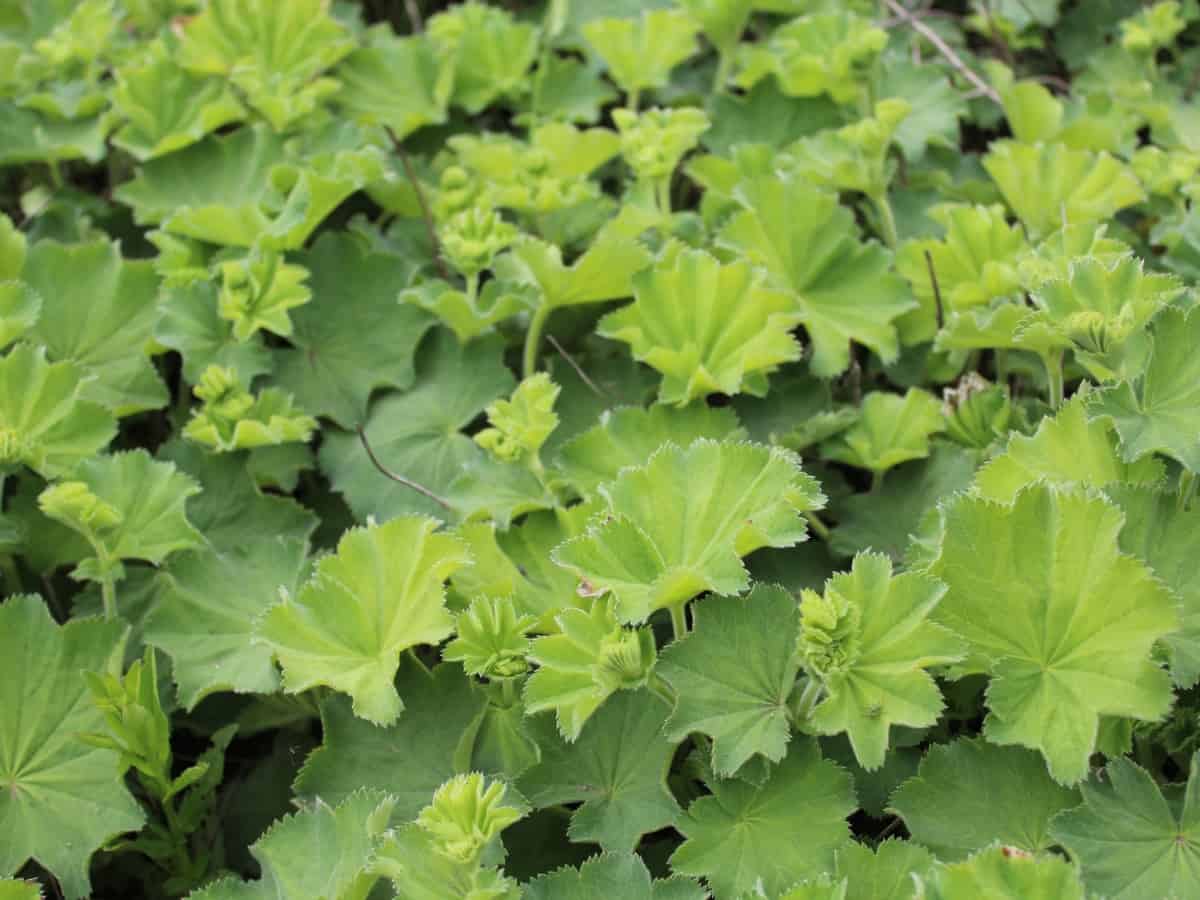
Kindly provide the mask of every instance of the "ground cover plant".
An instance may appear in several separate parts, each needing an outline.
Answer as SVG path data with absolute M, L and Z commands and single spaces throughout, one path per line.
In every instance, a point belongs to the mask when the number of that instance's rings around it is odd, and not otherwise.
M 7 0 L 0 20 L 0 898 L 702 900 L 1200 898 L 1200 321 L 1200 6 L 1193 0 L 555 0 L 529 4 L 298 0 Z

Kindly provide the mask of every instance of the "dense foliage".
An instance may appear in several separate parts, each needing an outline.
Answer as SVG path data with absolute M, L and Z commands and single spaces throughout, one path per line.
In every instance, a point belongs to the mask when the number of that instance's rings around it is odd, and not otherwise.
M 912 900 L 1200 898 L 1200 384 L 1200 5 L 1194 0 L 556 0 L 527 4 L 235 0 L 5 0 L 0 10 L 0 762 L 0 898 L 533 900 Z

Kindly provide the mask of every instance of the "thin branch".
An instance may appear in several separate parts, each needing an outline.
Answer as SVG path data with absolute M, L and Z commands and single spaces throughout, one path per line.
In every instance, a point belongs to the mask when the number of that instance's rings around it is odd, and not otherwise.
M 404 0 L 404 5 L 406 13 L 410 23 L 410 28 L 414 34 L 420 34 L 424 29 L 424 24 L 418 3 L 414 0 Z
M 934 296 L 936 307 L 936 321 L 938 330 L 940 330 L 945 326 L 944 308 L 942 296 L 938 279 L 936 273 L 933 259 L 930 251 L 926 248 L 924 255 Z
M 570 366 L 584 383 L 596 394 L 604 398 L 608 399 L 608 395 L 605 391 L 592 381 L 577 362 L 561 345 L 552 335 L 546 333 L 546 339 Z
M 410 158 L 393 131 L 388 127 L 387 132 L 393 144 L 394 149 L 401 162 L 407 177 L 414 188 L 431 245 L 434 261 L 439 273 L 443 280 L 450 280 L 450 274 L 441 255 L 440 245 L 437 236 L 436 226 L 422 186 L 416 174 Z
M 391 480 L 411 489 L 433 501 L 448 511 L 453 511 L 453 507 L 449 502 L 418 483 L 398 474 L 384 466 L 375 454 L 368 440 L 363 425 L 358 425 L 356 429 L 363 447 L 372 463 L 379 472 Z
M 913 13 L 894 0 L 882 0 L 889 9 L 932 44 L 946 60 L 983 94 L 998 105 L 1003 105 L 1000 96 L 992 87 L 970 68 L 966 64 L 956 52 L 934 31 L 914 16 Z

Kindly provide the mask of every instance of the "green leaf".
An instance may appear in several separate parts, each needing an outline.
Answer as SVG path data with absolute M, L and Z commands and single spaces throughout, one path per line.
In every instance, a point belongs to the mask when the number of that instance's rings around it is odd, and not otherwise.
M 796 98 L 787 96 L 780 92 L 775 82 L 763 80 L 743 95 L 719 94 L 711 97 L 707 108 L 713 125 L 701 138 L 703 144 L 714 153 L 729 157 L 736 146 L 744 144 L 764 144 L 778 150 L 800 138 L 813 134 L 823 129 L 840 125 L 842 120 L 839 108 L 828 97 Z
M 694 881 L 679 876 L 653 881 L 650 873 L 640 856 L 632 853 L 626 854 L 605 853 L 590 858 L 577 869 L 564 868 L 539 876 L 531 881 L 526 888 L 525 900 L 592 900 L 596 897 L 619 897 L 623 900 L 703 900 L 708 894 Z
M 1099 488 L 1119 482 L 1153 485 L 1163 478 L 1162 465 L 1152 459 L 1130 465 L 1122 462 L 1117 453 L 1116 441 L 1103 422 L 1087 420 L 1084 397 L 1076 397 L 1064 405 L 1054 418 L 1044 418 L 1033 436 L 1014 434 L 1010 439 L 1005 451 L 980 469 L 976 478 L 975 489 L 981 496 L 1001 502 L 1011 502 L 1021 489 L 1039 480 L 1058 485 L 1076 485 Z
M 929 620 L 946 590 L 933 578 L 911 572 L 894 575 L 889 557 L 864 552 L 854 558 L 850 572 L 835 574 L 826 584 L 823 597 L 808 589 L 801 596 L 800 653 L 807 672 L 824 688 L 825 696 L 809 715 L 809 724 L 819 734 L 847 733 L 859 764 L 870 772 L 884 764 L 892 726 L 926 727 L 936 724 L 944 705 L 940 690 L 927 669 L 962 659 L 964 647 L 954 634 Z
M 624 92 L 636 97 L 642 90 L 661 88 L 667 85 L 672 70 L 698 51 L 696 38 L 699 28 L 687 13 L 681 10 L 647 9 L 638 18 L 610 18 L 594 19 L 581 27 L 584 37 L 605 64 L 612 78 Z
M 0 884 L 0 900 L 42 900 L 43 895 L 38 882 L 13 879 L 1 879 Z
M 839 10 L 800 16 L 774 30 L 767 41 L 741 47 L 741 70 L 735 79 L 739 87 L 748 88 L 769 75 L 775 76 L 783 92 L 788 95 L 806 97 L 827 93 L 837 102 L 843 104 L 853 102 L 864 88 L 870 69 L 887 43 L 887 33 L 850 11 Z
M 639 407 L 621 407 L 605 411 L 597 424 L 564 444 L 559 454 L 558 467 L 569 482 L 584 495 L 595 495 L 600 485 L 615 479 L 625 467 L 644 465 L 658 448 L 667 443 L 688 446 L 698 438 L 740 440 L 746 436 L 732 410 L 693 404 L 682 408 L 654 405 L 647 409 Z
M 945 531 L 933 571 L 949 588 L 936 613 L 937 619 L 964 638 L 972 649 L 967 669 L 991 674 L 985 732 L 993 743 L 1018 744 L 1042 751 L 1054 780 L 1067 784 L 1084 779 L 1096 742 L 1101 714 L 1153 720 L 1164 714 L 1172 701 L 1168 677 L 1149 657 L 1154 642 L 1178 628 L 1178 615 L 1170 593 L 1141 562 L 1120 553 L 1117 541 L 1122 519 L 1119 510 L 1097 495 L 1036 484 L 1018 494 L 1010 507 L 964 494 L 945 507 Z
M 1048 851 L 1057 843 L 1050 833 L 1050 821 L 1060 812 L 1080 804 L 1079 790 L 1058 785 L 1048 774 L 1044 760 L 1035 752 L 1017 747 L 1001 747 L 978 738 L 962 738 L 950 744 L 932 746 L 921 762 L 917 775 L 903 783 L 893 794 L 888 807 L 902 818 L 913 840 L 929 848 L 943 861 L 958 861 L 997 842 L 1031 853 Z
M 385 126 L 401 141 L 424 126 L 440 124 L 446 121 L 447 108 L 453 88 L 453 68 L 439 61 L 430 42 L 419 37 L 396 37 L 386 31 L 371 32 L 371 45 L 354 50 L 337 68 L 335 74 L 342 86 L 333 101 L 347 115 L 364 124 Z
M 330 13 L 324 0 L 235 0 L 210 0 L 203 11 L 182 26 L 178 54 L 180 65 L 194 72 L 226 78 L 277 131 L 315 112 L 320 102 L 337 89 L 337 81 L 320 75 L 353 49 L 353 38 Z
M 593 522 L 586 534 L 566 542 L 555 551 L 554 559 L 586 580 L 589 592 L 610 590 L 616 599 L 618 619 L 634 623 L 646 619 L 655 609 L 679 607 L 703 590 L 732 595 L 745 589 L 750 581 L 739 558 L 761 547 L 790 547 L 806 538 L 802 513 L 822 507 L 825 500 L 815 480 L 803 472 L 787 451 L 746 443 L 721 443 L 701 438 L 685 449 L 666 444 L 643 467 L 626 469 L 604 490 L 609 512 Z
M 474 435 L 475 442 L 501 461 L 510 462 L 532 460 L 536 470 L 541 464 L 536 462 L 542 445 L 558 425 L 559 419 L 553 408 L 561 389 L 546 373 L 535 373 L 522 381 L 514 390 L 509 399 L 497 399 L 485 409 L 490 427 Z
M 203 373 L 193 392 L 204 404 L 192 416 L 181 433 L 184 437 L 221 452 L 277 445 L 290 442 L 306 442 L 317 426 L 316 420 L 296 409 L 290 396 L 277 389 L 270 388 L 253 395 L 242 386 L 235 370 L 211 365 Z
M 310 288 L 314 299 L 291 313 L 293 332 L 289 338 L 294 347 L 275 351 L 274 381 L 293 395 L 303 408 L 348 428 L 365 420 L 370 396 L 379 388 L 411 388 L 416 378 L 413 360 L 419 343 L 434 322 L 427 314 L 411 306 L 395 304 L 397 259 L 374 251 L 346 234 L 329 233 L 321 236 L 307 253 L 296 257 L 311 273 Z
M 864 193 L 881 207 L 885 207 L 887 189 L 895 167 L 887 157 L 897 130 L 912 109 L 904 99 L 891 98 L 877 102 L 871 115 L 838 129 L 829 129 L 796 142 L 789 150 L 790 166 L 799 179 L 822 187 L 840 191 L 858 191 Z M 884 226 L 881 230 L 890 242 L 895 242 Z
M 1121 456 L 1126 463 L 1133 463 L 1156 452 L 1169 456 L 1192 472 L 1200 471 L 1200 443 L 1195 439 L 1200 430 L 1200 361 L 1194 351 L 1200 336 L 1200 313 L 1169 308 L 1163 310 L 1153 321 L 1153 348 L 1145 368 L 1134 379 L 1104 388 L 1088 397 L 1086 403 L 1089 417 L 1110 422 L 1119 436 Z
M 681 812 L 666 783 L 676 743 L 661 733 L 669 710 L 664 700 L 646 690 L 625 691 L 609 699 L 586 725 L 575 742 L 564 741 L 544 719 L 534 719 L 530 728 L 541 750 L 541 760 L 521 776 L 517 785 L 536 808 L 565 803 L 582 803 L 572 814 L 567 834 L 572 841 L 596 843 L 608 851 L 632 851 L 645 834 L 671 826 Z
M 650 264 L 651 257 L 647 250 L 634 240 L 617 234 L 614 228 L 601 232 L 584 253 L 570 267 L 563 264 L 561 249 L 557 246 L 531 237 L 523 237 L 509 253 L 497 260 L 495 270 L 499 278 L 536 287 L 539 293 L 538 306 L 550 309 L 595 303 L 628 297 L 633 294 L 633 276 Z
M 1138 485 L 1110 485 L 1105 492 L 1121 509 L 1124 519 L 1119 541 L 1122 551 L 1142 559 L 1171 590 L 1179 603 L 1181 626 L 1179 631 L 1164 638 L 1173 679 L 1180 687 L 1190 687 L 1200 679 L 1200 555 L 1195 553 L 1194 538 L 1200 525 L 1200 506 L 1180 507 L 1177 494 Z
M 938 204 L 925 213 L 945 229 L 944 237 L 920 239 L 906 243 L 896 256 L 896 269 L 909 283 L 921 306 L 901 319 L 900 328 L 905 343 L 917 343 L 932 338 L 939 329 L 937 299 L 925 253 L 930 255 L 942 304 L 943 316 L 984 306 L 996 299 L 1014 294 L 1022 288 L 1017 263 L 1029 247 L 1019 227 L 1008 223 L 1003 207 L 996 205 Z
M 270 648 L 252 640 L 256 620 L 276 602 L 281 592 L 293 594 L 300 582 L 308 550 L 304 541 L 262 535 L 243 546 L 183 555 L 173 561 L 161 579 L 157 603 L 145 624 L 144 641 L 164 651 L 173 660 L 172 673 L 182 705 L 189 710 L 207 695 L 219 691 L 272 694 L 280 687 Z
M 81 898 L 92 894 L 87 868 L 92 854 L 114 836 L 141 828 L 144 818 L 142 811 L 123 785 L 115 752 L 83 744 L 76 735 L 103 728 L 103 717 L 91 703 L 81 671 L 119 671 L 125 624 L 85 618 L 57 627 L 39 597 L 14 595 L 0 605 L 0 764 L 0 776 L 7 787 L 0 795 L 0 873 L 10 875 L 34 858 L 56 878 L 67 898 Z
M 928 147 L 946 148 L 956 151 L 960 145 L 959 132 L 959 120 L 967 115 L 968 105 L 962 94 L 956 90 L 947 75 L 928 64 L 915 63 L 902 59 L 891 59 L 885 65 L 879 78 L 880 99 L 898 98 L 903 100 L 910 106 L 910 112 L 897 126 L 892 139 L 909 162 L 919 162 L 924 158 Z
M 928 457 L 931 451 L 930 436 L 945 429 L 941 405 L 931 393 L 911 387 L 902 398 L 899 394 L 879 391 L 871 392 L 863 399 L 861 416 L 850 428 L 825 443 L 822 449 L 823 457 L 879 473 L 910 460 Z
M 911 841 L 888 839 L 878 844 L 874 851 L 862 843 L 852 842 L 835 852 L 835 874 L 847 880 L 846 900 L 920 900 L 919 886 L 915 879 L 925 876 L 933 867 L 934 859 L 926 849 Z
M 61 119 L 5 103 L 0 106 L 0 164 L 9 166 L 33 163 L 47 163 L 81 159 L 94 163 L 98 162 L 105 157 L 105 141 L 111 121 L 109 117 L 102 115 L 81 118 Z
M 695 731 L 712 737 L 712 767 L 719 777 L 731 776 L 757 753 L 776 763 L 785 756 L 790 735 L 787 703 L 800 665 L 796 647 L 799 617 L 795 598 L 777 586 L 757 585 L 746 597 L 708 598 L 693 607 L 694 629 L 685 638 L 670 645 L 663 653 L 657 670 L 676 691 L 676 704 L 666 728 L 667 737 L 679 742 Z
M 153 45 L 146 57 L 117 70 L 113 101 L 115 110 L 126 122 L 113 136 L 113 143 L 142 161 L 166 155 L 196 143 L 208 134 L 245 118 L 246 111 L 230 84 L 219 78 L 198 76 L 184 68 L 160 45 Z
M 1048 855 L 1031 856 L 1002 847 L 995 847 L 983 851 L 967 860 L 937 870 L 929 886 L 928 900 L 959 900 L 963 898 L 1020 898 L 1024 900 L 1085 900 L 1084 889 L 1074 868 L 1060 856 Z
M 789 332 L 800 319 L 787 295 L 764 287 L 750 265 L 741 260 L 724 266 L 706 252 L 675 249 L 653 267 L 634 277 L 634 303 L 601 319 L 597 334 L 630 344 L 633 355 L 663 374 L 658 401 L 681 406 L 712 393 L 764 395 L 767 388 L 765 376 L 783 363 L 800 358 L 800 347 Z
M 395 799 L 369 790 L 361 790 L 347 797 L 334 806 L 322 802 L 279 820 L 251 846 L 250 850 L 262 869 L 262 879 L 245 893 L 220 893 L 215 897 L 277 898 L 281 900 L 298 900 L 317 897 L 323 900 L 353 900 L 367 895 L 380 876 L 374 871 L 375 855 L 383 838 L 395 803 Z M 190 895 L 197 900 L 206 896 L 206 892 Z
M 453 102 L 475 115 L 499 99 L 519 97 L 527 91 L 530 83 L 527 73 L 534 62 L 538 47 L 538 29 L 531 24 L 515 22 L 510 11 L 470 0 L 431 17 L 428 32 L 438 57 L 453 66 Z
M 856 807 L 850 776 L 834 764 L 822 759 L 814 740 L 794 741 L 787 756 L 770 773 L 761 786 L 736 778 L 711 782 L 712 795 L 696 799 L 675 827 L 687 838 L 669 859 L 674 872 L 705 877 L 717 900 L 731 900 L 755 889 L 778 895 L 802 878 L 814 876 L 830 867 L 836 850 L 850 839 L 846 818 Z
M 401 652 L 419 644 L 436 644 L 453 632 L 453 620 L 444 607 L 444 579 L 468 559 L 462 544 L 450 535 L 435 533 L 436 521 L 417 517 L 401 517 L 384 524 L 351 530 L 340 539 L 336 555 L 321 559 L 312 578 L 295 597 L 286 596 L 264 614 L 256 629 L 257 637 L 270 647 L 282 666 L 284 691 L 297 694 L 316 685 L 326 685 L 353 697 L 355 713 L 382 726 L 394 722 L 404 706 L 393 685 Z
M 842 373 L 850 363 L 849 341 L 856 341 L 870 348 L 886 362 L 896 359 L 899 347 L 894 320 L 915 306 L 902 281 L 890 272 L 890 252 L 873 243 L 862 244 L 851 212 L 838 204 L 836 196 L 798 179 L 772 178 L 749 181 L 738 188 L 737 196 L 745 209 L 732 215 L 719 234 L 718 243 L 768 272 L 774 284 L 793 293 L 803 324 L 814 346 L 810 366 L 813 373 L 826 378 Z
M 466 343 L 481 335 L 493 330 L 496 325 L 517 315 L 535 302 L 535 292 L 529 287 L 495 278 L 488 280 L 473 298 L 469 291 L 463 291 L 440 279 L 425 282 L 401 292 L 399 298 L 403 306 L 419 308 L 431 313 L 452 330 L 461 342 Z
M 103 581 L 120 571 L 120 560 L 139 559 L 158 564 L 173 552 L 198 547 L 202 539 L 186 518 L 185 507 L 187 500 L 201 490 L 192 478 L 178 471 L 173 464 L 154 460 L 144 449 L 84 459 L 72 473 L 72 480 L 60 482 L 44 489 L 37 499 L 40 511 L 84 537 L 90 543 L 93 555 L 73 571 L 74 577 Z
M 490 599 L 484 596 L 477 596 L 468 608 L 457 616 L 455 627 L 456 637 L 442 649 L 442 659 L 448 662 L 461 662 L 467 674 L 484 676 L 490 679 L 511 678 L 524 674 L 528 668 L 526 658 L 531 650 L 528 635 L 535 621 L 532 616 L 518 614 L 511 598 Z
M 439 787 L 430 802 L 417 817 L 416 824 L 431 835 L 435 849 L 443 855 L 464 863 L 475 861 L 489 844 L 495 840 L 505 828 L 520 820 L 529 810 L 519 797 L 516 806 L 502 805 L 508 787 L 502 782 L 496 781 L 489 783 L 482 774 L 474 772 L 454 776 Z
M 704 112 L 694 107 L 664 109 L 656 108 L 639 113 L 626 109 L 614 109 L 611 116 L 620 133 L 622 156 L 639 181 L 669 179 L 683 157 L 697 146 L 701 135 L 710 127 L 710 120 Z M 665 213 L 667 202 L 660 201 Z
M 484 866 L 481 861 L 464 863 L 441 852 L 432 834 L 416 825 L 410 825 L 392 832 L 382 844 L 375 861 L 376 869 L 391 879 L 398 900 L 521 900 L 520 888 L 497 868 Z
M 526 683 L 524 698 L 526 711 L 531 714 L 554 709 L 559 733 L 569 742 L 575 741 L 588 720 L 613 693 L 645 687 L 655 663 L 656 649 L 650 628 L 623 629 L 614 613 L 612 600 L 596 599 L 590 609 L 564 609 L 554 620 L 558 633 L 538 638 L 530 645 L 529 658 L 540 666 Z
M 1121 209 L 1144 201 L 1145 195 L 1137 179 L 1128 168 L 1108 154 L 1070 149 L 1059 143 L 1027 144 L 1009 140 L 993 142 L 982 164 L 996 183 L 1008 204 L 1035 238 L 1044 237 L 1063 225 L 1105 222 Z
M 1087 889 L 1116 900 L 1156 896 L 1182 898 L 1200 891 L 1200 776 L 1200 765 L 1193 755 L 1188 784 L 1160 787 L 1146 770 L 1126 759 L 1111 759 L 1104 770 L 1105 778 L 1094 777 L 1082 786 L 1084 805 L 1059 815 L 1052 824 L 1051 833 L 1081 865 Z
M 502 347 L 499 338 L 486 338 L 461 346 L 449 331 L 439 329 L 418 348 L 416 385 L 405 393 L 388 395 L 375 403 L 364 427 L 373 449 L 385 466 L 443 495 L 468 463 L 483 459 L 483 451 L 460 430 L 474 420 L 492 400 L 509 392 L 516 383 L 501 357 Z M 374 468 L 355 435 L 326 433 L 320 456 L 322 467 L 360 519 L 373 514 L 381 519 L 412 512 L 446 516 L 446 510 L 408 488 L 389 481 Z
M 876 491 L 852 494 L 836 505 L 837 524 L 831 535 L 830 546 L 837 554 L 849 556 L 864 550 L 875 550 L 898 562 L 903 559 L 912 539 L 924 530 L 940 501 L 968 488 L 972 482 L 978 462 L 977 454 L 943 442 L 932 444 L 930 456 L 925 459 L 904 464 L 893 470 Z
M 205 281 L 172 288 L 167 295 L 153 333 L 155 341 L 180 353 L 183 359 L 183 378 L 195 385 L 209 366 L 219 366 L 234 369 L 248 382 L 271 370 L 271 355 L 258 335 L 241 342 L 235 337 L 232 323 L 220 317 L 218 310 L 218 290 L 214 283 Z
M 307 803 L 319 798 L 335 805 L 361 788 L 377 790 L 397 798 L 392 821 L 412 821 L 443 782 L 466 768 L 458 764 L 458 750 L 483 708 L 484 700 L 457 665 L 440 665 L 431 673 L 407 656 L 401 659 L 397 686 L 406 698 L 406 708 L 396 723 L 384 729 L 354 715 L 347 700 L 331 696 L 321 707 L 323 743 L 307 759 L 295 782 L 295 794 Z
M 46 478 L 69 474 L 79 462 L 105 448 L 116 432 L 116 421 L 108 410 L 97 404 L 80 398 L 87 380 L 73 362 L 47 363 L 45 348 L 20 344 L 0 359 L 0 469 L 23 463 Z
M 82 244 L 67 245 L 41 240 L 29 250 L 23 277 L 43 300 L 40 319 L 25 337 L 45 345 L 50 360 L 71 360 L 94 378 L 81 396 L 110 408 L 119 416 L 161 407 L 167 402 L 167 393 L 152 364 L 149 352 L 154 324 L 158 314 L 159 283 L 150 262 L 122 260 L 118 244 L 104 239 Z
M 0 284 L 0 350 L 5 348 L 34 326 L 40 316 L 43 301 L 29 286 L 17 281 L 7 281 Z

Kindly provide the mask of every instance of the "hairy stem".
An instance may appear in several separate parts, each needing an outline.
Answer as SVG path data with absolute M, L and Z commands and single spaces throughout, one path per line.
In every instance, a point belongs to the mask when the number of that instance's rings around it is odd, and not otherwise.
M 1042 356 L 1043 363 L 1047 374 L 1049 402 L 1052 409 L 1057 410 L 1062 406 L 1065 394 L 1063 366 L 1064 368 L 1063 350 L 1056 350 Z
M 881 192 L 872 194 L 870 198 L 879 216 L 883 239 L 888 247 L 894 251 L 898 247 L 899 241 L 897 226 L 893 210 L 885 190 Z
M 809 511 L 803 514 L 813 532 L 822 540 L 827 542 L 830 538 L 831 534 L 829 527 L 820 518 L 817 513 Z
M 688 633 L 688 629 L 685 609 L 686 603 L 682 604 L 672 605 L 669 609 L 673 633 L 675 640 L 680 640 Z
M 552 308 L 547 305 L 542 305 L 533 313 L 525 338 L 522 369 L 523 378 L 527 378 L 536 372 L 542 334 Z

